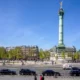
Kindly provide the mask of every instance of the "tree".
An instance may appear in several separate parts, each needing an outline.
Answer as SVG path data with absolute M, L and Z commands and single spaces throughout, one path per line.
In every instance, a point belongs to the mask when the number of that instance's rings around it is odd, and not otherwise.
M 48 51 L 44 51 L 44 57 L 45 59 L 49 59 L 50 57 L 50 52 Z
M 14 50 L 14 55 L 17 60 L 22 59 L 23 58 L 21 48 L 20 47 L 16 47 Z
M 79 53 L 77 52 L 75 53 L 74 54 L 74 59 L 77 61 L 79 58 Z
M 43 60 L 45 56 L 44 53 L 43 49 L 40 49 L 39 54 L 40 59 L 42 59 Z
M 21 49 L 19 47 L 15 47 L 17 48 L 12 49 L 8 51 L 7 50 L 8 58 L 9 59 L 17 59 L 17 60 L 22 58 Z
M 0 47 L 0 59 L 6 59 L 6 51 L 4 47 Z
M 5 65 L 5 59 L 7 58 L 6 51 L 4 47 L 0 47 L 0 59 L 3 59 L 4 60 L 3 65 Z
M 68 57 L 73 57 L 73 54 L 69 52 L 67 54 Z
M 61 55 L 64 60 L 65 58 L 65 52 L 62 52 Z
M 15 54 L 14 49 L 10 49 L 12 50 L 7 51 L 9 61 L 11 59 L 13 59 L 15 58 Z
M 80 48 L 77 52 L 79 56 L 79 61 L 80 59 Z
M 8 59 L 7 57 L 8 60 L 12 59 L 12 50 L 8 51 L 7 50 L 7 55 Z

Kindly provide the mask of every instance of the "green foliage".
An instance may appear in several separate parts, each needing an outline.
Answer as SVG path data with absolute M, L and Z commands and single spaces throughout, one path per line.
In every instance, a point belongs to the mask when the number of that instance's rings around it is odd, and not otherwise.
M 4 47 L 0 47 L 0 59 L 5 59 L 6 57 L 6 51 Z
M 77 52 L 75 53 L 74 54 L 74 59 L 77 60 L 79 59 L 79 53 Z
M 67 53 L 67 56 L 72 58 L 73 56 L 73 54 L 71 53 Z
M 7 50 L 3 47 L 0 47 L 0 59 L 5 59 L 12 60 L 10 59 L 14 60 L 25 59 L 27 59 L 28 55 L 29 57 L 36 56 L 35 54 L 34 56 L 34 49 L 30 49 L 29 54 L 25 54 L 24 52 L 24 55 L 20 47 L 16 47 L 13 49 L 8 50 L 10 51 L 5 51 Z M 43 57 L 42 56 L 42 58 L 43 58 Z
M 10 49 L 12 50 L 7 51 L 8 57 L 8 59 L 13 59 L 14 57 L 14 49 Z
M 65 52 L 62 52 L 61 55 L 64 60 L 65 58 Z
M 40 59 L 49 59 L 50 57 L 50 52 L 46 50 L 44 52 L 43 49 L 40 49 L 39 54 Z
M 15 57 L 17 60 L 22 58 L 22 52 L 20 47 L 17 47 L 14 49 Z
M 18 47 L 14 48 L 16 49 L 12 49 L 7 52 L 8 58 L 9 59 L 17 59 L 17 60 L 22 58 L 21 49 Z
M 49 59 L 50 57 L 50 52 L 48 51 L 44 51 L 45 58 Z
M 44 59 L 45 55 L 44 56 L 44 51 L 41 49 L 40 48 L 39 55 L 40 59 Z

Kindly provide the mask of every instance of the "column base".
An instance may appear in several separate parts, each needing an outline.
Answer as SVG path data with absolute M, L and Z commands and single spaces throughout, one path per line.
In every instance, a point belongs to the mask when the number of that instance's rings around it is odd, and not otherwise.
M 59 44 L 57 47 L 57 53 L 59 53 L 59 54 L 63 52 L 64 50 L 65 52 L 65 45 L 63 44 Z
M 59 44 L 58 47 L 64 48 L 66 46 L 63 44 Z

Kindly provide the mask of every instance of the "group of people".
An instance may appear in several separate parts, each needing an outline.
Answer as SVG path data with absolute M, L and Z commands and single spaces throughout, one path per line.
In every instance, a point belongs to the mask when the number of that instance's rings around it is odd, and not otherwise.
M 44 76 L 42 75 L 40 75 L 40 80 L 44 80 Z M 34 79 L 35 80 L 37 80 L 37 76 L 35 74 Z M 57 74 L 55 74 L 54 77 L 57 78 Z
M 40 75 L 40 80 L 44 80 L 44 76 L 42 75 Z M 37 78 L 35 74 L 34 80 L 37 80 Z

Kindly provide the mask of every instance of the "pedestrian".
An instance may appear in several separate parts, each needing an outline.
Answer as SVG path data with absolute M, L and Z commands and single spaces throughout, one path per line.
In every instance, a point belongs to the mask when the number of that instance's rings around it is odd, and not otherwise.
M 42 80 L 44 80 L 44 76 L 42 76 Z
M 40 75 L 40 80 L 42 80 L 42 75 Z
M 34 77 L 34 80 L 37 80 L 36 74 Z
M 54 77 L 57 78 L 57 73 L 56 74 L 55 72 Z

